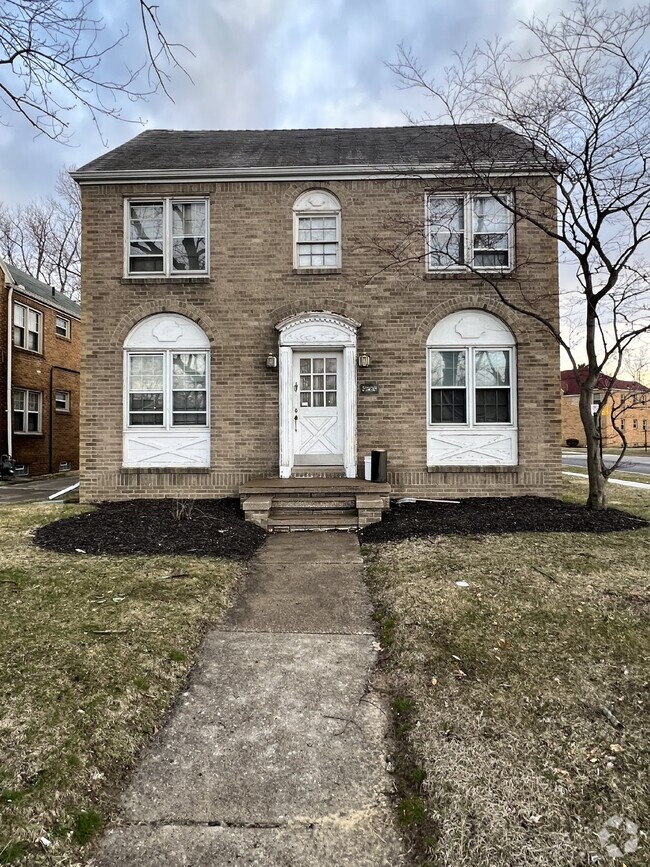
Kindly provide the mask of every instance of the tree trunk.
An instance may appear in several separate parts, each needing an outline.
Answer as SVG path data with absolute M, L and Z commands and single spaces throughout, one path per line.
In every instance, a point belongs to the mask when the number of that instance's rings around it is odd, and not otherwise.
M 589 483 L 589 493 L 586 505 L 588 509 L 599 510 L 607 508 L 606 491 L 607 480 L 603 473 L 602 461 L 600 447 L 600 434 L 594 418 L 591 412 L 591 404 L 593 389 L 582 388 L 580 395 L 579 405 L 581 419 L 585 432 L 587 456 L 587 464 Z

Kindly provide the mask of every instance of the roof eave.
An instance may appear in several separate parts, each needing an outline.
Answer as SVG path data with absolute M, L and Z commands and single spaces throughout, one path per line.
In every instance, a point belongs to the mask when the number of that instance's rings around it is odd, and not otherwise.
M 120 169 L 106 170 L 102 169 L 78 170 L 70 173 L 71 177 L 80 184 L 108 184 L 120 182 L 161 182 L 192 181 L 215 182 L 245 180 L 302 180 L 346 178 L 351 179 L 370 179 L 390 177 L 401 179 L 412 177 L 421 178 L 444 177 L 473 177 L 480 171 L 491 175 L 528 176 L 547 176 L 552 172 L 540 163 L 527 166 L 520 161 L 485 161 L 471 168 L 451 163 L 442 163 L 415 165 L 343 165 L 321 166 L 286 166 L 189 169 L 152 169 L 142 170 Z

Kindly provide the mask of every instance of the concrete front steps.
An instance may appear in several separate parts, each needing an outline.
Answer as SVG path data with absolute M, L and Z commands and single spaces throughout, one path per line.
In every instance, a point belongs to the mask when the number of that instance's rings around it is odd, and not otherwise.
M 320 477 L 286 479 L 266 478 L 248 482 L 240 487 L 240 500 L 246 519 L 271 532 L 307 530 L 342 530 L 355 531 L 372 523 L 381 521 L 382 512 L 388 509 L 390 504 L 390 485 L 361 480 L 330 477 Z

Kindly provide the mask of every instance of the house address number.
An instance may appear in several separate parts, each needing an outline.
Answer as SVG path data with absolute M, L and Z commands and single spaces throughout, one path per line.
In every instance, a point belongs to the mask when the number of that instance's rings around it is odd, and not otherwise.
M 368 395 L 375 395 L 379 393 L 379 384 L 375 383 L 360 383 L 360 393 Z

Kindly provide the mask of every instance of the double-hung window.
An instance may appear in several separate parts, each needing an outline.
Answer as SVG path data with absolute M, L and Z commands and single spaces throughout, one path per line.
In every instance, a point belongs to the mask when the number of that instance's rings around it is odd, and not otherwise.
M 296 200 L 293 207 L 294 219 L 294 267 L 298 269 L 339 268 L 341 264 L 341 206 L 335 196 L 325 190 L 313 190 L 302 194 Z
M 42 314 L 39 312 L 19 303 L 15 303 L 13 311 L 13 341 L 15 346 L 35 352 L 40 352 L 42 347 Z
M 42 392 L 25 389 L 14 389 L 13 396 L 13 418 L 14 432 L 19 433 L 37 434 L 41 432 L 42 402 Z
M 430 388 L 430 421 L 431 425 L 442 424 L 478 425 L 499 424 L 509 424 L 512 420 L 512 400 L 511 387 L 512 349 L 493 349 L 469 347 L 462 349 L 429 349 Z
M 57 390 L 55 393 L 55 408 L 56 412 L 70 413 L 70 391 Z
M 63 338 L 70 339 L 70 328 L 71 324 L 69 319 L 65 317 L 61 316 L 56 316 L 55 323 L 55 332 L 56 336 Z
M 453 270 L 488 270 L 507 271 L 513 268 L 514 234 L 511 206 L 512 194 L 503 194 L 497 198 L 488 194 L 463 193 L 459 194 L 428 194 L 427 199 L 427 267 L 428 271 Z
M 177 352 L 170 349 L 159 352 L 129 352 L 127 356 L 128 372 L 128 427 L 148 426 L 169 430 L 181 427 L 206 427 L 208 422 L 208 352 Z
M 157 275 L 170 276 L 207 274 L 209 238 L 208 199 L 202 198 L 176 198 L 167 197 L 160 199 L 134 199 L 126 202 L 126 273 L 130 276 Z

